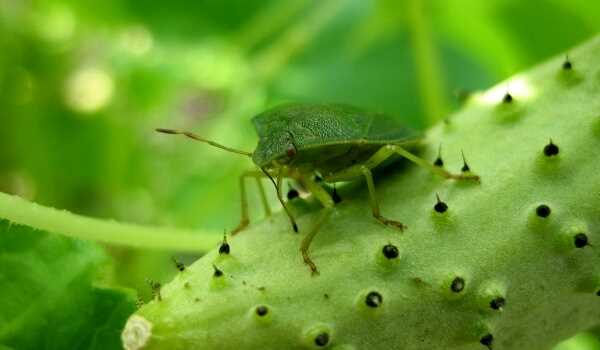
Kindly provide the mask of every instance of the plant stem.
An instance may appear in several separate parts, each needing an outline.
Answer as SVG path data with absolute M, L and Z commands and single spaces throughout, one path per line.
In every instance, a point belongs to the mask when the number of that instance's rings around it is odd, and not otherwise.
M 415 66 L 416 64 L 420 91 L 423 100 L 422 104 L 425 112 L 428 125 L 432 125 L 443 117 L 448 111 L 447 103 L 444 97 L 445 88 L 437 54 L 435 49 L 429 28 L 429 24 L 426 17 L 423 12 L 423 0 L 412 0 L 407 3 L 410 30 L 412 38 Z
M 316 6 L 307 17 L 286 31 L 270 46 L 265 49 L 258 56 L 255 62 L 258 80 L 263 83 L 268 81 L 296 54 L 307 45 L 314 36 L 319 33 L 322 29 L 338 12 L 343 7 L 344 1 L 340 0 L 328 0 L 317 2 Z
M 146 249 L 171 250 L 196 252 L 209 250 L 215 247 L 222 237 L 222 233 L 212 232 L 198 232 L 169 228 L 149 227 L 87 217 L 71 213 L 67 211 L 43 206 L 25 200 L 19 197 L 6 194 L 0 192 L 0 219 L 6 219 L 15 223 L 29 226 L 38 229 L 75 238 Z
M 274 33 L 286 24 L 293 17 L 308 4 L 303 0 L 288 0 L 286 1 L 276 1 L 268 5 L 242 26 L 237 35 L 235 41 L 240 46 L 247 50 L 251 49 L 265 38 Z

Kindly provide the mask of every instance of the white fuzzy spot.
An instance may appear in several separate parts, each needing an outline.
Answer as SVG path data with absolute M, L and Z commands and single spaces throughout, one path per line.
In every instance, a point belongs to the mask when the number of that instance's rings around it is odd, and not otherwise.
M 501 103 L 506 93 L 509 93 L 516 101 L 527 100 L 533 97 L 535 93 L 534 89 L 526 78 L 518 76 L 504 83 L 499 84 L 483 93 L 477 97 L 477 100 L 485 104 L 496 104 Z
M 113 96 L 114 86 L 113 78 L 104 70 L 97 67 L 87 67 L 75 72 L 68 80 L 66 88 L 66 101 L 75 111 L 86 113 L 93 113 L 103 108 L 109 103 Z
M 148 342 L 152 334 L 152 323 L 142 317 L 138 315 L 132 315 L 128 320 L 126 325 L 122 333 L 121 338 L 123 345 L 124 349 L 129 350 L 135 350 L 142 349 Z

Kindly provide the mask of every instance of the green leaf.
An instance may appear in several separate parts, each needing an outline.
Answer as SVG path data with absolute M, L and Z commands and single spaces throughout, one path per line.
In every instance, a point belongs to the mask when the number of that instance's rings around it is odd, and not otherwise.
M 135 298 L 131 291 L 94 287 L 95 278 L 100 268 L 106 265 L 108 260 L 103 250 L 93 243 L 65 238 L 42 231 L 38 231 L 27 226 L 12 224 L 6 220 L 0 220 L 0 309 L 0 344 L 5 347 L 19 349 L 120 349 L 119 331 L 128 315 L 134 311 Z

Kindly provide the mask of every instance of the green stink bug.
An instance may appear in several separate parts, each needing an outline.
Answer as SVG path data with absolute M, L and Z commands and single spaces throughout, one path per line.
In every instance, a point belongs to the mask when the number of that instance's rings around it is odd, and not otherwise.
M 379 165 L 391 156 L 397 154 L 446 178 L 456 179 L 479 180 L 478 176 L 467 171 L 460 174 L 451 174 L 439 166 L 434 165 L 408 151 L 417 147 L 422 140 L 421 135 L 382 114 L 366 112 L 360 109 L 346 105 L 328 104 L 307 105 L 303 104 L 287 104 L 272 109 L 255 116 L 252 121 L 259 137 L 258 145 L 253 153 L 233 149 L 205 139 L 188 132 L 169 129 L 157 129 L 157 131 L 170 134 L 180 134 L 225 150 L 251 157 L 255 165 L 262 171 L 248 171 L 240 176 L 242 212 L 240 225 L 231 232 L 235 235 L 249 224 L 248 207 L 245 190 L 245 177 L 256 177 L 267 216 L 270 212 L 260 178 L 267 177 L 273 182 L 279 200 L 290 219 L 294 231 L 298 231 L 296 223 L 283 201 L 281 193 L 282 178 L 290 178 L 298 182 L 312 194 L 324 207 L 317 221 L 304 238 L 300 248 L 304 261 L 315 275 L 318 269 L 308 255 L 308 250 L 311 242 L 321 226 L 331 213 L 335 203 L 330 194 L 314 180 L 315 173 L 320 175 L 326 183 L 355 180 L 362 177 L 366 180 L 370 197 L 370 204 L 373 217 L 384 224 L 401 230 L 406 228 L 401 222 L 389 219 L 381 215 L 377 199 L 371 170 Z

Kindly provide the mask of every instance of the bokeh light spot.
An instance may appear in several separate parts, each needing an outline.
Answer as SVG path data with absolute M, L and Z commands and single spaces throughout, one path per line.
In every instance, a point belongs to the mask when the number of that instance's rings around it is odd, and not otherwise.
M 154 38 L 151 32 L 145 27 L 141 25 L 135 25 L 127 28 L 120 34 L 119 38 L 119 42 L 120 46 L 130 53 L 136 56 L 141 56 L 149 52 L 153 48 L 154 44 Z
M 65 6 L 59 6 L 57 5 L 48 10 L 47 14 L 40 16 L 37 22 L 39 34 L 42 38 L 52 42 L 58 42 L 65 41 L 71 38 L 75 32 L 76 24 L 76 20 L 75 15 L 71 9 Z
M 103 69 L 96 67 L 87 67 L 74 72 L 67 82 L 66 89 L 66 103 L 76 111 L 83 113 L 92 113 L 98 111 L 107 105 L 112 100 L 114 89 L 114 82 L 112 77 Z

